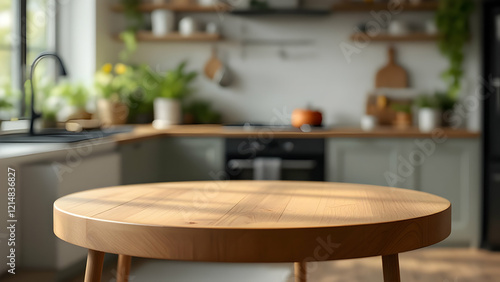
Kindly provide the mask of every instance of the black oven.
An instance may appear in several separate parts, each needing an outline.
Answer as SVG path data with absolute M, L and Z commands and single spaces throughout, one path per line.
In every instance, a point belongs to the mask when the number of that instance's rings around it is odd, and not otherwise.
M 237 180 L 289 180 L 312 181 L 324 181 L 325 171 L 325 159 L 324 161 L 325 144 L 324 139 L 304 138 L 227 138 L 225 144 L 226 171 L 230 179 Z

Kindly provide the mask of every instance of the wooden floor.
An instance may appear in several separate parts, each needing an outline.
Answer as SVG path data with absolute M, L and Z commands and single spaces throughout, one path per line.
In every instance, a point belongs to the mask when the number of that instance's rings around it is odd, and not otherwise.
M 406 253 L 400 255 L 401 277 L 404 282 L 494 282 L 500 281 L 500 253 L 481 250 L 471 249 L 430 248 Z M 275 282 L 286 282 L 293 281 L 291 264 L 229 264 L 180 262 L 138 259 L 134 259 L 130 282 L 155 282 L 159 281 L 186 282 L 232 282 L 236 281 Z M 314 282 L 367 281 L 372 282 L 382 281 L 381 258 L 366 258 L 350 260 L 316 263 L 309 266 L 309 281 Z M 55 280 L 53 274 L 45 272 L 32 272 L 0 277 L 0 281 L 8 282 L 15 281 L 33 281 L 42 282 Z M 103 272 L 102 282 L 115 281 L 116 269 L 113 265 L 108 265 Z M 83 282 L 83 275 L 67 282 Z

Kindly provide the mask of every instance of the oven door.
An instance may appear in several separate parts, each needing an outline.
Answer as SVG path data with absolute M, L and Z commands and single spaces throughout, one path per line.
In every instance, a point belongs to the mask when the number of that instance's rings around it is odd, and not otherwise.
M 306 181 L 324 181 L 323 162 L 322 158 L 316 159 L 281 159 L 281 164 L 280 179 L 266 179 L 269 180 L 283 180 Z M 236 180 L 255 180 L 255 159 L 231 159 L 227 161 L 227 172 L 231 179 Z

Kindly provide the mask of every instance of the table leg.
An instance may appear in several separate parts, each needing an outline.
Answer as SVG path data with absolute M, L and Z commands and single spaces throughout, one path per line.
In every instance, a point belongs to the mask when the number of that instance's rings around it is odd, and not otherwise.
M 307 276 L 306 263 L 304 262 L 295 262 L 294 265 L 295 282 L 307 282 Z
M 88 252 L 87 262 L 86 266 L 85 277 L 84 281 L 87 282 L 100 282 L 102 273 L 104 257 L 104 253 L 99 251 L 89 249 Z
M 117 282 L 127 282 L 129 281 L 129 277 L 131 264 L 131 256 L 125 255 L 120 255 L 118 256 L 117 275 Z
M 394 255 L 390 255 L 382 256 L 383 271 L 384 281 L 385 282 L 400 282 L 400 272 L 399 265 L 398 254 L 392 254 Z

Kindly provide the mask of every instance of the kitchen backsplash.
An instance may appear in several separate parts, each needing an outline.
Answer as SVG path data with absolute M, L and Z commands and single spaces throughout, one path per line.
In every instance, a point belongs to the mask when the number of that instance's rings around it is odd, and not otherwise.
M 310 106 L 323 111 L 325 123 L 329 125 L 358 125 L 360 117 L 364 114 L 366 95 L 374 89 L 375 72 L 387 62 L 387 42 L 369 42 L 360 49 L 348 38 L 354 31 L 354 27 L 361 22 L 376 19 L 376 15 L 364 13 L 335 13 L 321 17 L 291 16 L 264 16 L 246 17 L 223 14 L 197 14 L 193 15 L 200 23 L 217 22 L 226 40 L 216 43 L 219 55 L 230 68 L 235 78 L 234 85 L 223 89 L 201 75 L 196 82 L 196 96 L 213 101 L 214 107 L 223 112 L 225 122 L 254 121 L 268 123 L 281 121 L 285 122 L 294 108 Z M 440 54 L 436 42 L 407 42 L 395 44 L 398 63 L 406 69 L 409 75 L 409 82 L 415 93 L 428 92 L 445 88 L 439 76 L 448 63 Z M 146 63 L 158 70 L 165 70 L 175 66 L 184 59 L 188 59 L 190 69 L 202 70 L 210 55 L 213 43 L 159 43 L 141 42 L 132 60 L 137 63 Z M 109 4 L 99 3 L 97 7 L 97 65 L 117 61 L 117 50 L 123 47 L 121 43 L 113 41 L 109 35 L 121 31 L 124 26 L 121 14 L 115 14 L 107 9 L 98 8 Z M 472 95 L 479 82 L 480 66 L 478 21 L 472 20 L 472 40 L 468 47 L 464 68 L 466 72 L 463 92 Z M 433 13 L 413 13 L 409 12 L 393 16 L 394 18 L 422 22 L 433 17 Z M 470 116 L 469 128 L 479 129 L 478 109 Z M 348 47 L 352 54 L 347 56 L 340 46 Z M 269 43 L 282 40 L 284 44 L 274 45 Z

